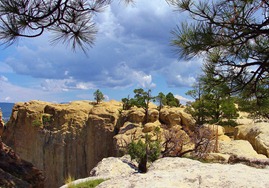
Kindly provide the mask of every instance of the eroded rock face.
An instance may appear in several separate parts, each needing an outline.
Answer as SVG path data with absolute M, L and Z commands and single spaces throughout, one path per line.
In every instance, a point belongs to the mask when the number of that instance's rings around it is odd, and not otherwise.
M 168 126 L 173 127 L 171 126 L 180 125 L 185 126 L 192 130 L 195 126 L 195 122 L 191 115 L 184 112 L 184 108 L 178 108 L 172 107 L 174 108 L 164 107 L 166 108 L 162 108 L 160 112 L 160 122 L 167 125 Z
M 66 104 L 56 104 L 39 101 L 31 101 L 26 103 L 18 103 L 14 106 L 12 114 L 3 138 L 7 144 L 11 146 L 23 158 L 29 161 L 43 171 L 46 178 L 45 187 L 57 187 L 63 184 L 65 180 L 70 176 L 76 179 L 89 176 L 90 170 L 101 160 L 106 157 L 116 156 L 120 153 L 118 148 L 126 146 L 134 137 L 137 139 L 145 139 L 145 134 L 148 134 L 152 140 L 157 139 L 157 135 L 163 131 L 161 126 L 172 127 L 177 127 L 182 130 L 182 125 L 191 129 L 194 122 L 188 114 L 184 113 L 183 108 L 168 108 L 164 107 L 160 113 L 155 105 L 150 104 L 149 113 L 148 124 L 143 125 L 145 118 L 145 113 L 144 109 L 134 107 L 127 111 L 122 111 L 122 103 L 116 101 L 104 102 L 97 105 L 88 101 L 76 101 Z
M 235 130 L 234 137 L 236 139 L 240 139 L 249 141 L 253 147 L 257 152 L 258 153 L 265 155 L 268 157 L 269 157 L 269 124 L 267 123 L 258 123 L 254 124 L 250 124 L 237 126 Z
M 21 187 L 27 187 L 40 188 L 44 187 L 44 177 L 42 171 L 41 171 L 36 168 L 30 163 L 26 161 L 21 159 L 12 149 L 0 141 L 0 187 L 10 188 Z
M 94 105 L 88 101 L 78 101 L 67 104 L 55 104 L 38 101 L 33 101 L 25 103 L 19 103 L 14 106 L 11 119 L 8 123 L 3 139 L 10 146 L 23 158 L 28 160 L 40 169 L 44 170 L 46 180 L 45 187 L 57 187 L 63 184 L 65 179 L 69 176 L 76 178 L 87 177 L 90 171 L 102 158 L 114 155 L 113 143 L 114 127 L 116 125 L 118 116 L 118 110 L 122 104 L 114 102 Z

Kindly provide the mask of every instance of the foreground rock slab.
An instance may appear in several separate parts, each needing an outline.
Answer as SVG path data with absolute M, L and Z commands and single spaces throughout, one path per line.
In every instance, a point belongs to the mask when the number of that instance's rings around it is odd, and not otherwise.
M 129 164 L 129 169 L 127 169 L 126 161 L 121 161 L 117 159 L 109 158 L 99 163 L 95 169 L 95 173 L 99 176 L 89 177 L 88 180 L 99 178 L 97 177 L 109 179 L 97 186 L 99 188 L 154 188 L 177 188 L 181 187 L 188 188 L 202 188 L 209 187 L 218 188 L 222 187 L 229 188 L 246 187 L 265 188 L 269 187 L 269 168 L 259 169 L 240 164 L 231 165 L 227 164 L 207 163 L 203 163 L 198 161 L 185 158 L 163 158 L 154 162 L 149 169 L 148 173 L 143 174 L 130 170 L 133 166 Z M 120 169 L 120 173 L 115 173 L 112 169 L 118 169 Z M 105 171 L 104 167 L 107 163 L 109 169 Z M 82 180 L 78 180 L 75 182 L 83 181 L 87 181 L 87 179 Z M 121 170 L 126 169 L 126 174 Z M 108 173 L 111 169 L 112 173 Z

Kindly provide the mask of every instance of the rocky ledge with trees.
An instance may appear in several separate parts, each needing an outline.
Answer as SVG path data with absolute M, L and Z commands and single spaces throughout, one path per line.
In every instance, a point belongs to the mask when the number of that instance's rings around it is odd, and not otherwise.
M 178 107 L 164 105 L 161 109 L 152 102 L 147 103 L 147 97 L 143 98 L 144 95 L 140 95 L 131 99 L 135 101 L 142 98 L 144 102 L 138 103 L 127 110 L 123 109 L 124 103 L 116 101 L 105 102 L 75 101 L 65 104 L 56 104 L 39 101 L 32 101 L 24 103 L 18 103 L 14 106 L 12 114 L 2 139 L 10 146 L 24 159 L 29 161 L 43 171 L 46 178 L 45 187 L 56 187 L 62 185 L 69 176 L 77 179 L 90 176 L 90 172 L 96 165 L 100 161 L 104 158 L 112 156 L 121 156 L 129 153 L 138 172 L 147 172 L 151 167 L 150 163 L 163 157 L 163 163 L 167 157 L 187 157 L 204 160 L 212 162 L 229 163 L 242 162 L 247 165 L 258 164 L 254 166 L 263 167 L 268 164 L 268 153 L 260 151 L 269 151 L 268 147 L 256 150 L 258 138 L 254 147 L 253 143 L 243 139 L 242 135 L 248 135 L 239 127 L 246 126 L 250 126 L 254 127 L 259 125 L 250 120 L 244 125 L 240 125 L 235 128 L 227 125 L 223 126 L 215 124 L 210 124 L 198 125 L 193 117 L 185 111 L 186 107 L 182 105 Z M 239 124 L 248 119 L 243 113 L 239 113 L 239 118 L 235 119 Z M 262 139 L 260 146 L 268 146 L 267 139 Z M 265 136 L 268 132 L 268 126 L 263 126 Z M 263 137 L 261 132 L 257 131 L 256 138 Z M 140 107 L 139 104 L 148 104 L 148 107 L 144 108 Z M 233 137 L 233 132 L 237 132 L 237 136 Z M 146 94 L 150 92 L 138 92 Z

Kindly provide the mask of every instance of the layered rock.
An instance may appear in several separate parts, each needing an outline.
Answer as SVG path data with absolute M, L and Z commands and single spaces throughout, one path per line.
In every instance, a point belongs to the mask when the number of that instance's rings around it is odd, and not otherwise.
M 95 105 L 88 101 L 78 101 L 67 104 L 55 104 L 38 101 L 32 101 L 25 103 L 18 103 L 14 106 L 12 114 L 3 138 L 7 144 L 13 148 L 23 158 L 28 160 L 40 169 L 44 170 L 46 180 L 45 187 L 57 187 L 62 184 L 68 176 L 75 178 L 87 177 L 90 171 L 102 158 L 114 155 L 113 142 L 114 128 L 117 123 L 119 113 L 118 109 L 121 108 L 121 104 L 117 102 L 104 103 Z

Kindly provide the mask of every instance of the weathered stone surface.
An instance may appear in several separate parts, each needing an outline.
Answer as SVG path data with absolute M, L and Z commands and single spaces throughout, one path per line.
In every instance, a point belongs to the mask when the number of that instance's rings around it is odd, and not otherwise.
M 228 163 L 230 156 L 229 154 L 215 153 L 210 153 L 206 156 L 205 160 L 208 162 L 212 162 L 223 163 Z
M 252 146 L 248 141 L 242 140 L 233 140 L 229 142 L 225 141 L 219 141 L 219 152 L 223 154 L 235 155 L 236 156 L 246 158 L 267 159 L 265 158 L 268 158 L 264 155 L 259 154 L 254 150 Z
M 149 117 L 148 122 L 154 122 L 159 121 L 159 111 L 156 109 L 150 109 L 149 112 Z
M 215 135 L 220 136 L 221 136 L 225 134 L 225 128 L 224 130 L 223 126 L 216 125 L 206 124 L 207 125 L 203 125 L 202 128 L 207 129 L 210 131 L 211 131 L 212 135 L 217 136 Z
M 234 137 L 235 139 L 239 139 L 248 140 L 256 151 L 257 151 L 257 153 L 263 154 L 269 157 L 269 123 L 258 123 L 254 124 L 250 124 L 242 125 L 236 127 Z
M 185 158 L 162 158 L 153 163 L 146 174 L 134 173 L 129 174 L 130 170 L 126 170 L 127 177 L 124 172 L 115 176 L 111 175 L 109 179 L 97 186 L 99 188 L 128 188 L 132 187 L 139 188 L 151 187 L 158 188 L 175 188 L 182 187 L 187 188 L 210 187 L 216 188 L 223 187 L 254 187 L 265 188 L 269 187 L 269 168 L 262 169 L 258 169 L 240 164 L 231 165 L 223 164 L 201 163 L 201 162 Z M 103 177 L 103 173 L 99 173 L 99 177 Z M 121 166 L 119 161 L 117 161 L 116 165 Z M 104 175 L 110 175 L 105 170 Z M 94 177 L 90 177 L 89 180 L 93 178 Z M 61 188 L 67 187 L 65 186 Z
M 146 123 L 144 126 L 142 131 L 145 133 L 152 132 L 158 128 L 160 128 L 160 124 L 161 125 L 159 121 L 157 121 L 153 123 Z
M 107 158 L 105 158 L 97 164 L 97 166 L 91 170 L 90 175 L 93 176 L 104 176 L 108 177 L 123 176 L 128 176 L 136 171 L 134 168 L 130 168 L 130 162 L 128 161 L 124 161 L 119 158 L 111 157 Z
M 66 104 L 56 104 L 38 101 L 31 101 L 26 103 L 18 103 L 14 106 L 11 119 L 8 123 L 7 128 L 3 136 L 3 140 L 15 150 L 22 158 L 26 159 L 43 171 L 46 178 L 45 187 L 57 187 L 63 184 L 64 180 L 70 175 L 74 178 L 84 177 L 88 176 L 90 171 L 102 158 L 114 155 L 113 141 L 114 131 L 114 126 L 116 125 L 119 111 L 117 110 L 121 107 L 121 103 L 103 103 L 96 105 L 88 101 L 76 101 Z
M 40 188 L 44 187 L 44 177 L 42 171 L 41 171 L 36 168 L 30 163 L 26 161 L 21 159 L 12 149 L 0 141 L 0 187 L 10 188 L 21 187 L 27 187 Z
M 218 140 L 221 141 L 227 141 L 228 142 L 232 140 L 229 136 L 225 135 L 220 135 L 219 137 L 218 135 Z
M 181 125 L 181 118 L 180 113 L 178 109 L 179 108 L 162 108 L 160 112 L 160 121 L 168 126 L 170 126 Z
M 133 107 L 129 112 L 128 110 L 128 115 L 127 115 L 129 123 L 130 122 L 136 123 L 140 123 L 144 122 L 145 114 L 145 110 L 141 108 Z
M 192 130 L 194 129 L 195 125 L 195 121 L 191 116 L 191 115 L 184 112 L 184 108 L 180 108 L 172 107 L 174 108 L 165 107 L 161 109 L 160 114 L 160 122 L 166 125 L 171 127 L 172 126 L 179 125 L 187 127 Z

